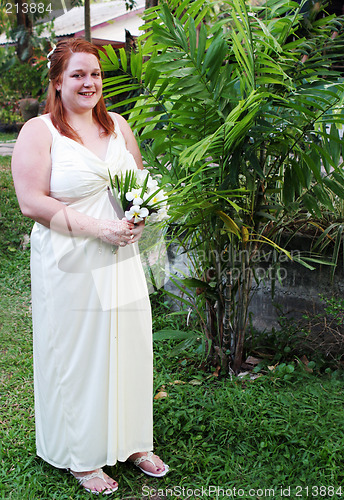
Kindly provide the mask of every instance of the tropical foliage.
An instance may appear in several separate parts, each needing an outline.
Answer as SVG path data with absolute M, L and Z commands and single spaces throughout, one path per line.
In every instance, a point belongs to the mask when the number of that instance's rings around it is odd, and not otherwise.
M 55 6 L 61 10 L 61 3 L 56 0 L 42 0 L 35 2 L 26 2 L 22 0 L 9 0 L 0 4 L 0 33 L 5 33 L 7 38 L 15 42 L 16 52 L 19 61 L 23 63 L 31 60 L 36 57 L 38 53 L 42 51 L 46 54 L 46 49 L 49 45 L 49 41 L 40 36 L 44 27 L 49 29 L 52 33 L 53 25 L 53 21 L 42 24 L 42 20 L 51 14 Z
M 343 118 L 344 83 L 336 65 L 343 48 L 343 20 L 323 14 L 304 17 L 301 5 L 292 1 L 269 0 L 259 7 L 249 6 L 242 0 L 225 0 L 221 15 L 215 21 L 212 17 L 214 2 L 169 0 L 145 13 L 146 27 L 136 53 L 127 54 L 121 49 L 117 54 L 109 45 L 102 56 L 104 71 L 116 71 L 117 76 L 104 79 L 105 97 L 120 100 L 117 105 L 129 105 L 128 118 L 141 144 L 145 161 L 175 187 L 175 197 L 171 207 L 173 238 L 188 255 L 190 266 L 189 273 L 176 283 L 183 293 L 180 299 L 186 312 L 194 311 L 195 334 L 185 333 L 187 343 L 201 338 L 209 361 L 227 371 L 238 371 L 241 364 L 250 300 L 255 282 L 268 278 L 277 279 L 284 259 L 296 261 L 311 268 L 315 264 L 316 256 L 292 251 L 289 242 L 299 230 L 316 226 L 322 235 L 318 249 L 334 239 L 334 230 L 339 237 L 334 254 L 336 261 L 341 241 L 342 219 L 330 230 L 317 222 L 324 209 L 330 214 L 334 212 L 334 205 L 344 199 L 344 177 L 342 171 L 342 148 L 340 132 Z M 257 267 L 269 249 L 271 256 L 267 275 L 257 275 Z

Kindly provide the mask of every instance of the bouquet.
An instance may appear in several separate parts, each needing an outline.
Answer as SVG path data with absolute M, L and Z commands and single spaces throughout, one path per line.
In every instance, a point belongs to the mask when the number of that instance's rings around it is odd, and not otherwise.
M 157 222 L 168 218 L 167 209 L 168 211 L 167 199 L 167 195 L 163 189 L 158 186 L 158 182 L 152 178 L 147 169 L 139 170 L 128 170 L 120 175 L 116 175 L 112 178 L 109 171 L 111 191 L 114 199 L 117 204 L 122 209 L 127 220 L 134 220 L 135 224 L 149 217 L 150 222 Z

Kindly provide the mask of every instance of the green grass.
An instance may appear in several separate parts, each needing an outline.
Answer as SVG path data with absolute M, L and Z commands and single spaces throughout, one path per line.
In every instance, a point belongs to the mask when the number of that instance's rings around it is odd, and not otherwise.
M 287 498 L 341 498 L 330 487 L 338 487 L 343 483 L 344 437 L 344 385 L 342 380 L 329 375 L 317 376 L 295 371 L 288 380 L 265 375 L 255 380 L 221 379 L 201 369 L 196 362 L 185 353 L 177 357 L 169 357 L 172 342 L 160 342 L 155 345 L 155 392 L 166 391 L 167 397 L 154 400 L 155 450 L 170 466 L 170 474 L 159 480 L 145 476 L 131 465 L 121 464 L 106 468 L 119 482 L 120 487 L 114 499 L 198 498 L 203 486 L 204 498 L 282 499 Z M 0 281 L 1 449 L 0 498 L 8 500 L 58 500 L 94 498 L 82 490 L 69 474 L 51 467 L 35 456 L 35 447 L 32 370 L 32 349 L 29 272 L 29 249 L 23 249 L 22 242 L 32 224 L 21 216 L 14 194 L 9 169 L 9 158 L 1 158 L 0 163 L 1 187 L 0 192 L 1 276 Z M 160 328 L 171 319 L 154 304 L 153 311 L 156 328 Z M 217 495 L 214 487 L 224 488 L 224 492 Z
M 18 135 L 18 133 L 8 133 L 0 132 L 0 142 L 14 142 L 16 139 Z

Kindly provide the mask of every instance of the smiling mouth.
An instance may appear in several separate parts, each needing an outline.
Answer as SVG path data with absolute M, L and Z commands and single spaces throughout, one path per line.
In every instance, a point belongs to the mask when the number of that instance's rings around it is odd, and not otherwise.
M 80 95 L 85 96 L 91 96 L 95 94 L 95 92 L 93 91 L 91 92 L 79 92 Z

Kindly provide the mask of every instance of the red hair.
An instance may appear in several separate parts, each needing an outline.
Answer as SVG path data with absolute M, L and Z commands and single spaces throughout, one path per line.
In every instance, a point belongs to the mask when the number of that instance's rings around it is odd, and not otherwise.
M 52 122 L 59 132 L 63 135 L 82 143 L 80 136 L 77 133 L 67 122 L 60 92 L 56 90 L 56 84 L 60 83 L 62 78 L 63 73 L 67 67 L 69 60 L 73 53 L 86 53 L 93 54 L 97 59 L 100 66 L 100 57 L 97 47 L 83 39 L 77 38 L 69 38 L 58 42 L 55 49 L 49 58 L 50 64 L 49 76 L 50 80 L 47 99 L 45 109 L 45 113 L 50 113 Z M 92 111 L 95 121 L 101 126 L 104 131 L 105 135 L 114 134 L 114 123 L 107 111 L 103 97 L 102 96 Z

